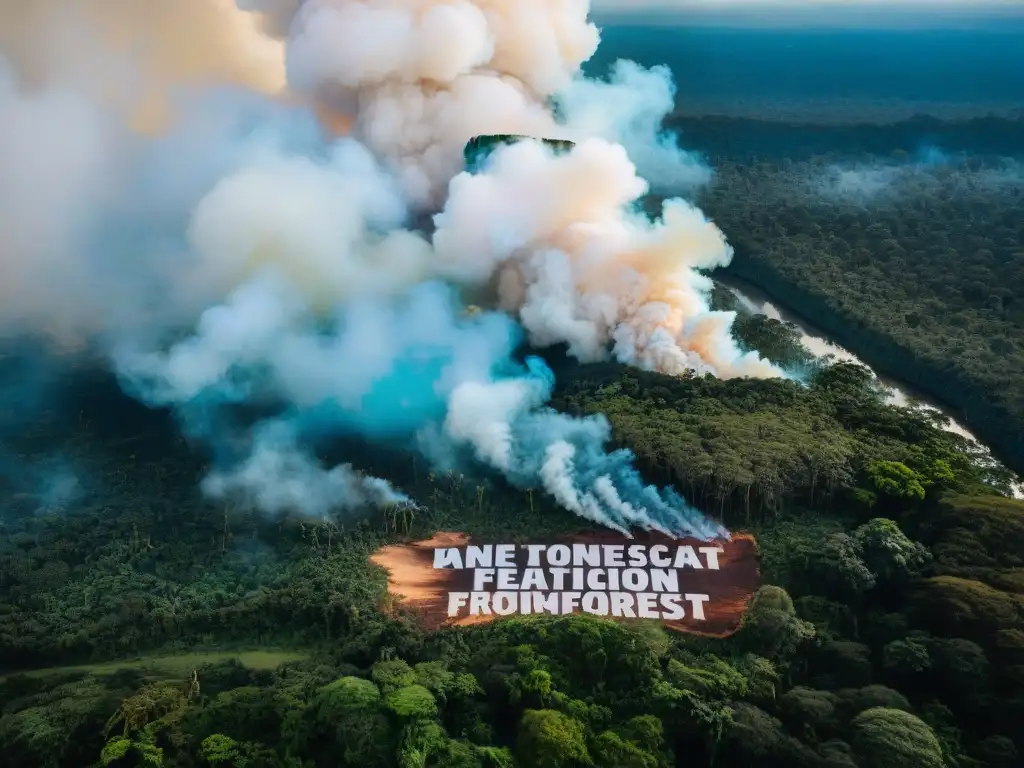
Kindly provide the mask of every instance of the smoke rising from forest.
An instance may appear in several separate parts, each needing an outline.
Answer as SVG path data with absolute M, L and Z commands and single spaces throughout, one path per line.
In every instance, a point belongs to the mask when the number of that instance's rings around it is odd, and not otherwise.
M 238 0 L 243 11 L 214 3 L 158 4 L 168 23 L 158 25 L 99 6 L 52 1 L 30 14 L 3 7 L 6 70 L 0 89 L 0 266 L 0 321 L 5 334 L 45 333 L 61 351 L 85 344 L 108 358 L 127 391 L 150 406 L 173 408 L 187 433 L 211 446 L 215 464 L 203 487 L 213 497 L 241 494 L 267 511 L 321 515 L 338 508 L 407 502 L 401 491 L 345 465 L 325 468 L 307 446 L 312 438 L 353 433 L 381 441 L 414 440 L 438 468 L 485 465 L 520 487 L 541 487 L 574 513 L 623 530 L 634 525 L 713 537 L 721 531 L 674 493 L 643 485 L 627 452 L 605 452 L 611 429 L 602 417 L 575 419 L 548 409 L 552 375 L 537 358 L 518 363 L 512 353 L 524 338 L 537 348 L 563 342 L 581 362 L 611 359 L 675 375 L 691 370 L 723 377 L 781 375 L 766 361 L 738 350 L 729 333 L 733 315 L 709 310 L 709 281 L 694 270 L 726 265 L 733 255 L 721 232 L 685 199 L 671 200 L 654 223 L 632 207 L 648 188 L 635 163 L 663 169 L 658 182 L 687 190 L 711 177 L 706 168 L 659 132 L 674 91 L 667 72 L 622 64 L 608 84 L 582 81 L 578 67 L 595 51 L 599 37 L 582 2 L 386 2 Z M 472 135 L 494 132 L 566 137 L 581 143 L 561 157 L 532 142 L 501 148 L 478 176 L 461 173 L 461 147 Z M 182 50 L 181 28 L 223 29 L 221 45 Z M 274 414 L 244 429 L 226 414 L 239 406 L 270 408 Z M 491 296 L 493 309 L 467 316 L 461 312 L 461 290 Z M 280 40 L 287 93 L 278 93 L 273 52 L 254 29 Z M 436 230 L 428 235 L 409 223 L 435 211 Z M 123 87 L 100 76 L 113 65 L 126 75 Z M 159 120 L 146 101 L 140 95 L 161 95 Z M 602 116 L 601 100 L 617 105 L 613 115 Z
M 989 158 L 983 168 L 968 165 L 965 153 L 952 153 L 930 144 L 924 144 L 912 154 L 895 155 L 886 161 L 833 164 L 810 176 L 804 185 L 807 192 L 828 202 L 849 203 L 861 206 L 884 205 L 909 198 L 982 192 L 997 193 L 1019 188 L 1024 182 L 1020 161 L 1011 157 Z

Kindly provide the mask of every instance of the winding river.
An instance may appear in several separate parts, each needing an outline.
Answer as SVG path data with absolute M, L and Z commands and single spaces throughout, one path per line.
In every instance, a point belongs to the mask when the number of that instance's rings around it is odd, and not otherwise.
M 726 280 L 716 276 L 715 280 L 732 293 L 742 308 L 750 312 L 760 314 L 792 324 L 800 334 L 801 343 L 815 356 L 833 355 L 837 359 L 856 363 L 871 370 L 888 392 L 887 400 L 894 405 L 917 408 L 938 413 L 947 418 L 946 429 L 987 448 L 977 437 L 947 411 L 900 382 L 881 376 L 850 351 L 835 343 L 824 333 L 788 309 L 781 307 L 755 286 L 730 275 Z M 1013 489 L 1015 498 L 1024 499 L 1024 480 Z

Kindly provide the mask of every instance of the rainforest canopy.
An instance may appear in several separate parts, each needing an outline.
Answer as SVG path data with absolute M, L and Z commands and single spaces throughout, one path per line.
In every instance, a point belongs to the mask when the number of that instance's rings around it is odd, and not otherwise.
M 497 134 L 495 135 L 481 135 L 472 138 L 464 147 L 464 157 L 466 170 L 472 172 L 478 169 L 486 159 L 498 146 L 511 144 L 524 140 L 536 140 L 552 148 L 557 152 L 566 152 L 576 145 L 572 141 L 511 134 Z

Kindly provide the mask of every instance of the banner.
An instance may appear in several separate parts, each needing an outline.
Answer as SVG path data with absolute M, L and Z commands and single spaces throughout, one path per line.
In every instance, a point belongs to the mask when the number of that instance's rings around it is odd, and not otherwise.
M 590 614 L 617 620 L 656 619 L 671 629 L 721 637 L 736 631 L 746 605 L 759 583 L 756 544 L 751 536 L 735 536 L 730 540 L 673 539 L 659 534 L 639 534 L 632 540 L 610 531 L 585 534 L 544 542 L 477 541 L 459 533 L 442 533 L 427 541 L 384 547 L 370 558 L 389 572 L 389 592 L 422 616 L 428 628 L 476 623 L 509 616 Z

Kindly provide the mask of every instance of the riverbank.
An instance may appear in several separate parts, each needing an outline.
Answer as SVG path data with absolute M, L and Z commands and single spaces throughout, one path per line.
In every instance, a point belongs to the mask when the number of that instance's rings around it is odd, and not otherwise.
M 849 350 L 835 342 L 806 318 L 789 308 L 780 306 L 756 285 L 730 274 L 726 279 L 716 277 L 716 282 L 729 290 L 746 310 L 788 323 L 796 328 L 800 335 L 801 344 L 817 357 L 831 356 L 839 361 L 851 362 L 871 368 L 866 362 Z M 872 372 L 887 391 L 887 403 L 902 407 L 914 407 L 938 413 L 948 419 L 947 430 L 981 444 L 980 438 L 958 421 L 956 415 L 945 408 L 931 401 L 926 394 L 912 388 L 905 383 L 879 373 L 872 368 Z
M 775 304 L 792 313 L 791 307 L 800 307 L 799 316 L 818 329 L 834 343 L 847 349 L 882 377 L 898 382 L 897 387 L 922 393 L 935 407 L 961 423 L 980 442 L 989 448 L 994 457 L 1018 474 L 1024 475 L 1024 426 L 1015 424 L 1012 416 L 986 395 L 983 388 L 958 376 L 956 370 L 940 367 L 925 359 L 915 350 L 900 344 L 888 336 L 845 317 L 831 307 L 826 297 L 805 290 L 762 260 L 737 251 L 734 262 L 722 272 L 728 278 L 737 278 L 758 287 Z
M 804 317 L 787 308 L 778 306 L 772 298 L 755 285 L 731 274 L 726 277 L 716 276 L 714 281 L 728 290 L 746 311 L 766 316 L 792 325 L 800 335 L 800 340 L 804 347 L 817 357 L 831 356 L 837 360 L 868 366 L 887 392 L 887 400 L 890 404 L 901 407 L 910 407 L 939 414 L 946 419 L 945 429 L 983 447 L 994 463 L 1001 463 L 984 442 L 964 425 L 947 409 L 929 400 L 927 395 L 908 386 L 905 382 L 897 381 L 878 372 L 850 350 L 836 343 Z M 1024 499 L 1024 479 L 1012 486 L 1012 496 L 1017 499 Z

